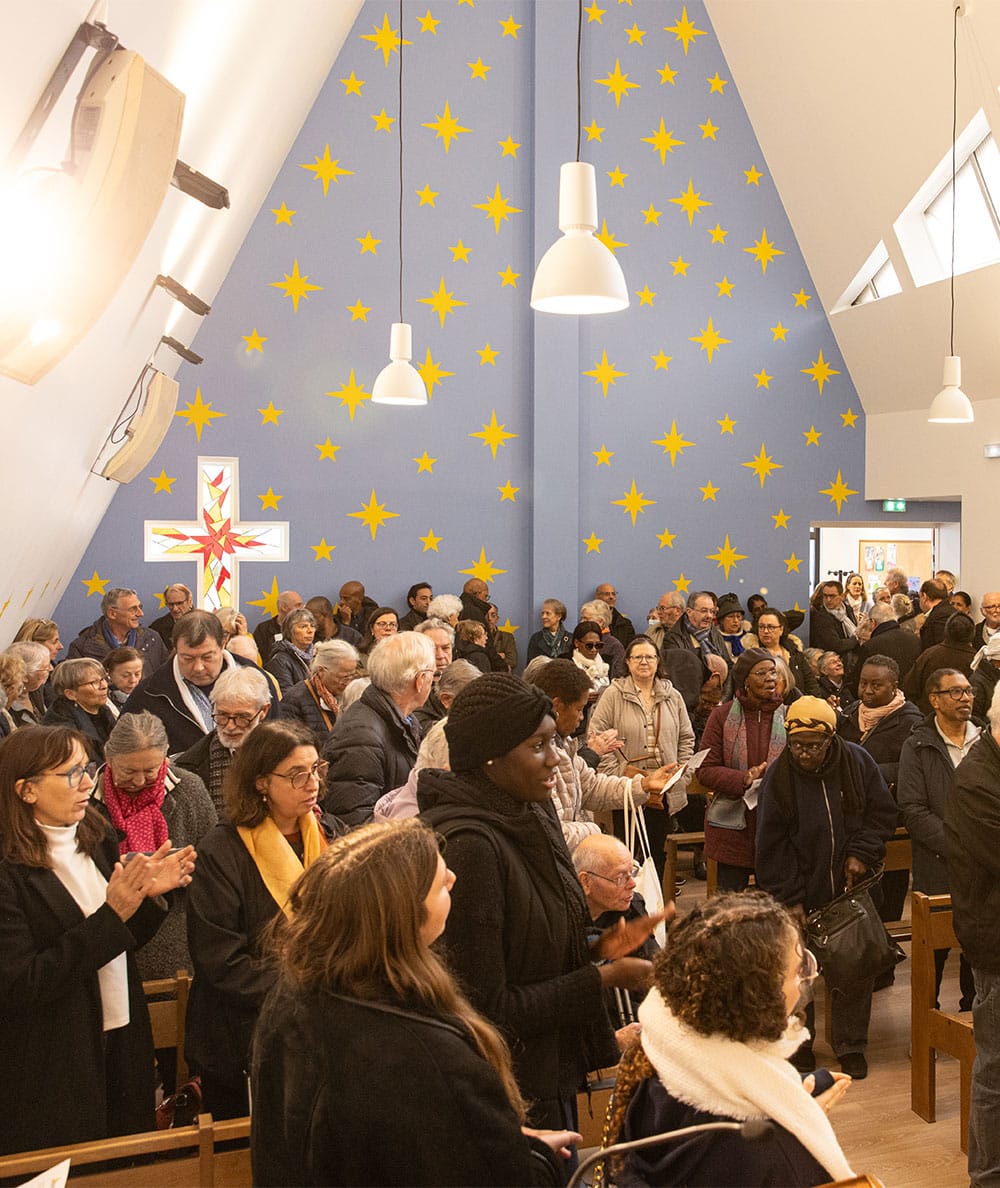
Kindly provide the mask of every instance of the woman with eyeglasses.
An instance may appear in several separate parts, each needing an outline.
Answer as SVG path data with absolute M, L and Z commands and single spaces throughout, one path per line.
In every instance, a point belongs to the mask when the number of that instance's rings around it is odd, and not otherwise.
M 312 732 L 298 722 L 280 720 L 259 724 L 236 751 L 223 788 L 227 819 L 208 833 L 199 849 L 199 873 L 188 894 L 187 919 L 188 942 L 195 973 L 189 1001 L 185 1053 L 193 1072 L 201 1074 L 205 1109 L 218 1118 L 240 1117 L 249 1113 L 247 1085 L 250 1040 L 262 1002 L 275 980 L 274 970 L 263 960 L 262 933 L 280 912 L 288 915 L 290 887 L 325 849 L 329 839 L 345 830 L 338 820 L 319 811 L 328 764 L 320 761 Z
M 744 637 L 744 647 L 760 647 L 774 657 L 782 659 L 788 666 L 794 678 L 794 683 L 799 692 L 811 696 L 820 695 L 819 682 L 788 629 L 788 621 L 783 612 L 771 607 L 764 607 L 757 615 L 754 633 Z
M 102 758 L 104 746 L 118 717 L 118 709 L 108 700 L 109 682 L 107 674 L 99 660 L 86 658 L 76 658 L 65 661 L 57 667 L 52 680 L 55 699 L 42 721 L 43 725 L 65 726 L 78 731 L 85 736 L 91 761 L 99 762 Z
M 805 1034 L 796 1012 L 818 969 L 788 912 L 768 894 L 751 891 L 715 896 L 669 926 L 664 947 L 654 961 L 653 985 L 639 1010 L 641 1040 L 623 1058 L 619 1066 L 610 1131 L 603 1147 L 691 1126 L 756 1121 L 772 1124 L 764 1141 L 746 1142 L 737 1130 L 708 1132 L 609 1157 L 602 1181 L 624 1187 L 679 1185 L 785 1186 L 795 1188 L 849 1179 L 853 1176 L 827 1115 L 851 1085 L 848 1075 L 833 1073 L 834 1085 L 813 1098 L 814 1077 L 801 1078 L 787 1060 Z
M 161 895 L 190 883 L 196 855 L 190 846 L 171 852 L 172 838 L 124 863 L 114 832 L 90 802 L 95 770 L 82 734 L 64 727 L 26 727 L 19 730 L 0 747 L 0 1061 L 7 1074 L 0 1079 L 0 1154 L 89 1141 L 152 1129 L 154 1122 L 154 1072 L 150 1023 L 134 952 L 152 937 L 166 915 Z

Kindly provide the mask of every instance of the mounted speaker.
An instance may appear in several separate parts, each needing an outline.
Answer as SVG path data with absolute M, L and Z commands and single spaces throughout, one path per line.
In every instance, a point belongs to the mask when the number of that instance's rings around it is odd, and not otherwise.
M 126 484 L 139 475 L 151 461 L 170 427 L 176 408 L 179 390 L 178 382 L 157 371 L 147 388 L 145 402 L 125 430 L 127 441 L 107 462 L 100 473 L 102 477 Z

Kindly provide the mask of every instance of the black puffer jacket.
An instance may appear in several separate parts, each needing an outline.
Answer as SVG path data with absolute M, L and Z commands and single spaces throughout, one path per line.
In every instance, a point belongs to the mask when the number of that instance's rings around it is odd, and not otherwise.
M 281 639 L 274 644 L 267 662 L 267 669 L 275 679 L 283 695 L 300 682 L 309 677 L 309 665 L 299 654 L 289 641 Z

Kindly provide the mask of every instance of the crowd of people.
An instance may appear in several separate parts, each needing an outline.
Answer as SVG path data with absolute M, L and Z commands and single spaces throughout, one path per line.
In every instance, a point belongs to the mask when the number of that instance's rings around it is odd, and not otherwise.
M 781 1140 L 744 1161 L 741 1180 L 715 1178 L 736 1162 L 731 1135 L 616 1159 L 616 1183 L 819 1183 L 850 1172 L 825 1114 L 867 1070 L 866 1046 L 876 980 L 832 993 L 832 1045 L 843 1071 L 814 1099 L 810 956 L 802 944 L 805 916 L 878 870 L 898 823 L 912 834 L 914 889 L 956 892 L 956 926 L 963 945 L 960 1010 L 976 1010 L 977 1041 L 995 1042 L 981 1014 L 1000 991 L 1000 965 L 987 944 L 979 869 L 949 859 L 950 840 L 969 828 L 952 812 L 966 772 L 979 807 L 1000 834 L 1000 791 L 983 785 L 1000 760 L 1000 593 L 983 594 L 979 607 L 941 570 L 912 593 L 901 570 L 869 593 L 860 574 L 819 583 L 805 614 L 732 594 L 666 592 L 636 630 L 610 582 L 599 585 L 570 628 L 565 602 L 546 598 L 521 671 L 517 645 L 479 578 L 453 595 L 416 582 L 401 609 L 376 603 L 358 580 L 344 583 L 336 601 L 286 590 L 252 634 L 238 609 L 200 610 L 182 583 L 163 591 L 164 614 L 146 629 L 138 593 L 115 587 L 66 650 L 54 621 L 27 620 L 0 662 L 0 1053 L 28 1071 L 6 1105 L 6 1153 L 150 1129 L 156 1097 L 176 1089 L 175 1053 L 153 1050 L 141 981 L 192 971 L 184 1054 L 216 1119 L 254 1114 L 252 1149 L 256 1183 L 559 1184 L 575 1157 L 577 1094 L 594 1071 L 622 1064 L 611 1132 L 624 1139 L 714 1120 L 770 1119 Z M 667 928 L 662 952 L 637 886 L 638 857 L 624 845 L 623 809 L 642 809 L 660 878 L 669 833 L 705 830 L 693 874 L 715 862 L 720 896 Z M 993 1120 L 997 1054 L 976 1067 L 974 1181 L 1000 1165 Z M 894 872 L 874 891 L 886 922 L 902 917 L 907 872 Z

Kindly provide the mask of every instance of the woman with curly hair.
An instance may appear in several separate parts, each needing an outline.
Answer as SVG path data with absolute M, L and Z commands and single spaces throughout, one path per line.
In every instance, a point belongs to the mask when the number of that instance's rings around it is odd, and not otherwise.
M 850 1077 L 835 1073 L 833 1086 L 813 1099 L 814 1078 L 803 1081 L 787 1059 L 800 1043 L 805 1031 L 794 1013 L 804 987 L 817 971 L 788 912 L 767 893 L 751 891 L 717 895 L 669 927 L 664 947 L 654 962 L 654 984 L 640 1009 L 641 1040 L 621 1062 L 605 1146 L 688 1127 L 721 1122 L 770 1121 L 773 1130 L 768 1142 L 748 1143 L 737 1130 L 713 1131 L 611 1157 L 611 1170 L 617 1188 L 667 1185 L 710 1186 L 816 1185 L 853 1176 L 826 1114 L 848 1089 Z

